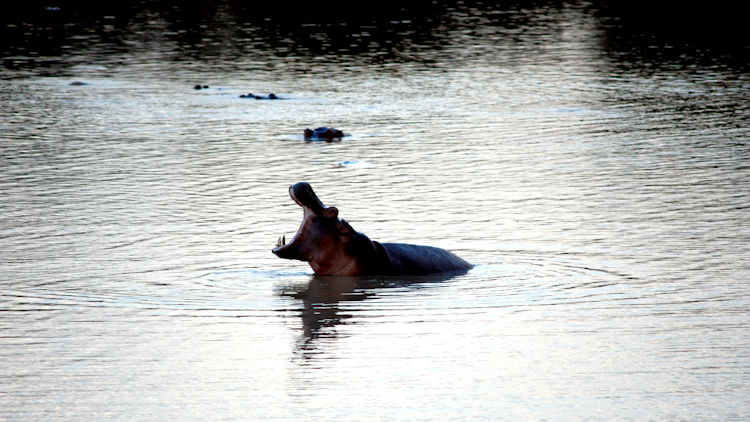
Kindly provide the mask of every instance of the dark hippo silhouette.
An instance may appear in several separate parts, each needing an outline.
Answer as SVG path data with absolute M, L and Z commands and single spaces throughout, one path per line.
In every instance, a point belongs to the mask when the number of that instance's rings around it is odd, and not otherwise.
M 291 242 L 287 244 L 284 237 L 280 238 L 278 244 L 271 252 L 281 258 L 307 261 L 317 275 L 422 275 L 471 269 L 472 265 L 450 252 L 440 248 L 398 243 L 381 243 L 371 240 L 365 235 L 356 231 L 344 220 L 339 220 L 337 208 L 324 206 L 307 182 L 299 182 L 289 188 L 290 197 L 303 208 L 304 216 L 300 227 Z
M 273 93 L 269 93 L 268 96 L 256 95 L 252 93 L 247 93 L 249 94 L 243 94 L 238 97 L 243 98 L 253 98 L 257 100 L 261 100 L 266 99 L 272 100 L 281 99 Z
M 198 84 L 194 86 L 194 89 L 198 90 L 203 89 L 207 89 L 210 87 L 207 85 L 202 85 Z
M 339 130 L 334 128 L 324 127 L 319 127 L 313 130 L 308 128 L 304 129 L 304 135 L 305 139 L 315 140 L 318 139 L 329 140 L 337 138 L 341 138 L 345 136 L 343 132 Z

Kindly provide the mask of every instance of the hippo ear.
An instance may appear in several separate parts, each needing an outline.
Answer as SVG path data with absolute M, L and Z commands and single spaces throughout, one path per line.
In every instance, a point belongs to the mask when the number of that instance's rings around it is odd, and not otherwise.
M 338 216 L 338 209 L 335 207 L 328 207 L 323 209 L 322 213 L 325 218 L 337 218 Z

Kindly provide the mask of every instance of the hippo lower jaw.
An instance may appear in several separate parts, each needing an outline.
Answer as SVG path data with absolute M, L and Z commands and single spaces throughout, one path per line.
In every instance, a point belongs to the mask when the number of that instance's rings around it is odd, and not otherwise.
M 272 251 L 277 257 L 285 259 L 292 259 L 305 261 L 309 261 L 309 259 L 301 253 L 299 246 L 299 236 L 296 234 L 287 244 L 286 235 L 284 234 L 279 237 Z
M 285 234 L 281 236 L 272 250 L 273 254 L 280 258 L 294 260 L 298 260 L 308 262 L 311 260 L 308 253 L 306 253 L 305 248 L 301 246 L 302 242 L 297 234 L 287 243 Z
M 277 257 L 285 259 L 294 259 L 305 260 L 299 258 L 296 249 L 292 243 L 288 244 L 285 243 L 285 235 L 279 239 L 279 243 L 277 243 L 276 247 L 272 249 L 272 253 L 274 253 Z

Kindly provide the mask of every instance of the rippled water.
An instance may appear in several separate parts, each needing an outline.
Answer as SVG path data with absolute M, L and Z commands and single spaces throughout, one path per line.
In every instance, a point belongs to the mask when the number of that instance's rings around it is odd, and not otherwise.
M 0 420 L 323 420 L 747 420 L 750 416 L 749 264 L 750 253 L 749 78 L 745 67 L 707 50 L 683 49 L 655 41 L 651 48 L 621 42 L 617 24 L 579 5 L 537 8 L 448 8 L 433 19 L 400 18 L 359 25 L 258 25 L 220 8 L 199 22 L 176 20 L 169 12 L 146 8 L 67 30 L 65 40 L 5 50 L 0 93 Z M 316 278 L 305 263 L 278 259 L 269 252 L 278 236 L 295 232 L 302 214 L 286 193 L 289 184 L 308 180 L 326 205 L 334 205 L 355 228 L 380 241 L 399 241 L 445 247 L 477 265 L 467 274 L 445 279 Z M 332 125 L 352 135 L 339 142 L 304 142 L 303 128 Z M 238 98 L 248 92 L 278 94 L 283 100 L 265 101 Z

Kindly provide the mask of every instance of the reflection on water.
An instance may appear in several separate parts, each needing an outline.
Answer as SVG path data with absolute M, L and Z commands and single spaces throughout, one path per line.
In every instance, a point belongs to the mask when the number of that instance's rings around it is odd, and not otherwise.
M 345 323 L 345 320 L 353 316 L 349 313 L 342 313 L 340 303 L 362 301 L 368 299 L 377 299 L 386 291 L 400 288 L 402 292 L 416 291 L 433 283 L 442 283 L 465 274 L 467 270 L 426 276 L 394 277 L 354 277 L 332 276 L 313 276 L 310 281 L 301 285 L 292 285 L 280 287 L 279 294 L 301 300 L 304 308 L 301 312 L 303 337 L 299 348 L 306 352 L 306 356 L 315 351 L 315 340 L 321 336 L 331 338 L 336 326 Z M 360 312 L 365 308 L 360 308 L 356 310 Z
M 289 14 L 282 2 L 259 9 L 242 2 L 196 2 L 189 9 L 148 1 L 136 4 L 108 3 L 83 10 L 66 1 L 57 6 L 15 5 L 3 16 L 0 136 L 0 420 L 131 420 L 366 419 L 411 420 L 496 419 L 628 419 L 748 420 L 748 291 L 750 168 L 747 49 L 718 36 L 718 44 L 682 34 L 686 26 L 665 20 L 666 32 L 635 23 L 657 18 L 588 3 L 498 5 L 478 2 L 389 4 L 357 10 L 304 7 Z M 299 208 L 288 199 L 288 185 L 306 180 L 357 229 L 378 241 L 426 244 L 450 249 L 478 266 L 468 272 L 443 279 L 320 278 L 303 263 L 279 260 L 270 251 L 277 236 L 299 224 Z M 304 142 L 303 128 L 334 125 L 351 135 L 338 142 Z M 275 92 L 283 101 L 248 101 L 239 95 Z M 707 28 L 719 25 L 712 10 Z

